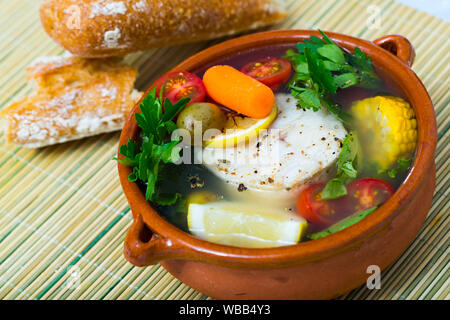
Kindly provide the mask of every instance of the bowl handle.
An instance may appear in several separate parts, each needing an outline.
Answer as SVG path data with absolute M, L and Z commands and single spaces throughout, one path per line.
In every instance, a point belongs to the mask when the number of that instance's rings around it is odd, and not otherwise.
M 406 64 L 411 67 L 413 63 L 415 56 L 415 51 L 410 41 L 406 38 L 400 35 L 387 35 L 372 41 L 377 45 L 397 56 L 401 60 Z
M 178 249 L 170 240 L 160 237 L 152 232 L 145 224 L 141 215 L 139 214 L 133 214 L 133 222 L 126 236 L 124 244 L 124 254 L 128 261 L 137 266 L 146 266 L 156 264 L 163 260 L 177 256 Z

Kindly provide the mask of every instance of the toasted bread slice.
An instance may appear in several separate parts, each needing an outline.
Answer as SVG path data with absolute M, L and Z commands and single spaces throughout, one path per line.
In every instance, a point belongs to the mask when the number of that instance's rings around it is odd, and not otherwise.
M 137 73 L 135 68 L 122 64 L 120 59 L 95 59 L 90 60 L 72 56 L 45 57 L 35 61 L 27 70 L 29 79 L 34 81 L 38 86 L 35 94 L 17 101 L 0 111 L 0 116 L 5 124 L 5 135 L 8 142 L 31 148 L 35 148 L 90 136 L 121 129 L 131 109 L 140 97 L 140 93 L 133 89 Z

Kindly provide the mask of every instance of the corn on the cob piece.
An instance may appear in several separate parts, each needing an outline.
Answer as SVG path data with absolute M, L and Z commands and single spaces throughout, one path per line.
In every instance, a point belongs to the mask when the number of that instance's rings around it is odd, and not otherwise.
M 366 149 L 366 160 L 374 164 L 380 169 L 386 169 L 390 167 L 400 158 L 411 156 L 415 150 L 417 137 L 417 123 L 414 111 L 410 104 L 401 98 L 389 96 L 377 96 L 357 101 L 352 106 L 350 111 L 354 118 L 354 124 L 359 135 L 364 148 Z

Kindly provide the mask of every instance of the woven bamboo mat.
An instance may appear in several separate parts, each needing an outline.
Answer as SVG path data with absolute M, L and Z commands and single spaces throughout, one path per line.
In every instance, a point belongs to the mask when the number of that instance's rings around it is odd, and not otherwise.
M 24 149 L 5 144 L 0 134 L 0 152 L 0 299 L 209 299 L 200 293 L 179 282 L 158 265 L 146 268 L 136 268 L 126 261 L 122 254 L 124 236 L 132 221 L 131 214 L 117 177 L 116 164 L 110 159 L 115 155 L 119 132 L 37 150 Z M 345 295 L 342 299 L 446 299 L 450 298 L 449 263 L 449 160 L 449 78 L 450 24 L 390 0 L 369 1 L 358 0 L 288 0 L 290 16 L 273 29 L 300 29 L 317 28 L 344 33 L 371 40 L 387 34 L 401 34 L 408 37 L 416 47 L 417 57 L 413 67 L 429 91 L 435 106 L 439 133 L 439 139 L 436 156 L 437 174 L 437 188 L 431 210 L 421 232 L 410 246 L 395 263 L 382 273 L 382 285 L 380 290 L 369 290 L 364 286 Z M 0 108 L 29 93 L 32 88 L 26 83 L 24 69 L 35 57 L 62 54 L 63 50 L 49 39 L 40 26 L 38 15 L 39 0 L 0 0 Z M 129 56 L 127 61 L 141 68 L 137 86 L 142 91 L 157 77 L 184 59 L 218 41 L 158 49 Z

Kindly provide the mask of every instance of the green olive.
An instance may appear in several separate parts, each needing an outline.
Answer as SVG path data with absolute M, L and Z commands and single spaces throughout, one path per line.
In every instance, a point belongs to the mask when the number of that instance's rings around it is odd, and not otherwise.
M 225 112 L 218 106 L 214 104 L 210 103 L 192 103 L 183 109 L 180 113 L 177 120 L 177 124 L 178 128 L 187 129 L 190 133 L 192 137 L 194 133 L 195 122 L 201 122 L 201 134 L 203 135 L 206 130 L 210 129 L 214 129 L 223 130 L 227 119 Z

